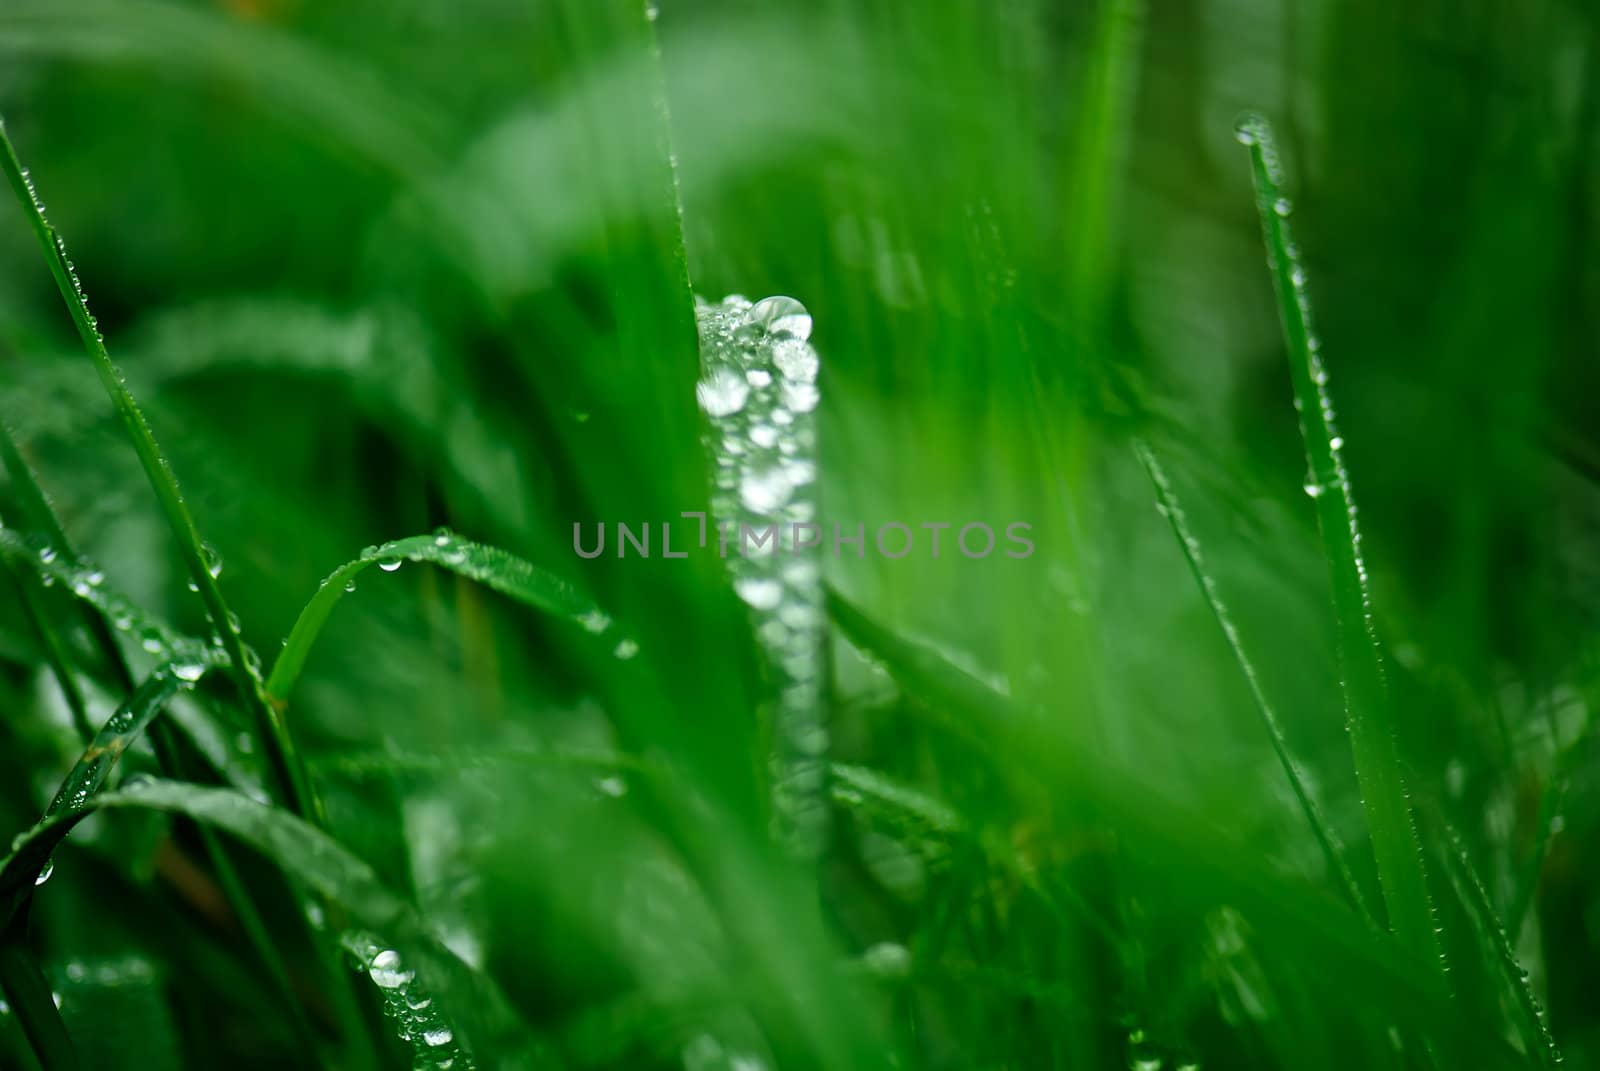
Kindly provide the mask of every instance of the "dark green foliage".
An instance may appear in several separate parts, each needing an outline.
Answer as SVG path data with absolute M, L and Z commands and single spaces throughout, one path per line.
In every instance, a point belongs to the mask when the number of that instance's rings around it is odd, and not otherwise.
M 1589 712 L 1600 699 L 1600 445 L 1595 439 L 1600 14 L 1585 4 L 1004 0 L 534 0 L 11 0 L 0 7 L 1 167 L 15 196 L 0 211 L 0 702 L 0 1067 L 658 1069 L 1535 1068 L 1600 1066 L 1599 758 Z M 730 488 L 697 402 L 696 296 L 800 299 L 820 362 L 816 447 L 785 441 L 808 492 L 757 514 L 819 503 L 828 607 L 824 651 L 797 669 L 780 641 L 815 622 L 732 577 L 683 513 L 724 513 Z M 785 848 L 785 798 L 826 805 L 820 857 Z M 719 362 L 794 330 L 759 321 L 729 328 Z M 827 738 L 786 739 L 778 699 L 819 711 Z M 975 521 L 1001 532 L 1001 553 L 969 557 L 956 533 Z M 872 534 L 890 521 L 910 526 L 912 554 L 880 554 Z M 652 555 L 621 554 L 615 526 L 650 527 Z M 1010 523 L 1030 524 L 1031 555 L 1003 554 Z M 598 558 L 574 553 L 599 524 L 611 538 Z M 832 554 L 833 523 L 866 539 Z M 935 558 L 924 522 L 950 523 Z

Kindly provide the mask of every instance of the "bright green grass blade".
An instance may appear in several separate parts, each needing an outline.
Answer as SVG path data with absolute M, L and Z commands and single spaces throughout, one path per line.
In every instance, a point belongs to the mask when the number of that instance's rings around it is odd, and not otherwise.
M 489 1052 L 527 1044 L 527 1032 L 491 979 L 457 959 L 434 935 L 410 903 L 390 890 L 366 863 L 316 827 L 281 810 L 256 802 L 234 791 L 165 780 L 147 780 L 115 793 L 102 793 L 85 800 L 81 806 L 56 812 L 22 836 L 0 864 L 0 896 L 30 886 L 40 861 L 48 858 L 74 825 L 94 810 L 132 808 L 182 815 L 216 831 L 230 835 L 264 855 L 299 884 L 340 909 L 362 930 L 383 935 L 387 947 L 404 950 L 366 965 L 381 989 L 410 986 L 410 972 L 449 1009 L 453 1021 L 472 1024 Z M 448 1054 L 461 1037 L 424 1044 L 436 1054 Z
M 1331 872 L 1337 877 L 1350 901 L 1361 913 L 1371 919 L 1371 913 L 1349 867 L 1341 841 L 1325 817 L 1307 779 L 1289 748 L 1287 738 L 1248 656 L 1240 636 L 1215 583 L 1205 568 L 1200 545 L 1191 529 L 1168 476 L 1148 444 L 1142 440 L 1134 440 L 1134 451 L 1149 476 L 1156 493 L 1158 506 L 1170 524 L 1191 573 L 1211 611 L 1246 682 L 1273 749 Z
M 1446 826 L 1447 842 L 1442 849 L 1445 867 L 1482 944 L 1492 950 L 1492 958 L 1505 991 L 1511 996 L 1515 1023 L 1526 1053 L 1545 1071 L 1552 1071 L 1562 1063 L 1562 1056 L 1548 1027 L 1542 1010 L 1530 987 L 1528 974 L 1518 962 L 1507 931 L 1499 922 L 1488 894 L 1471 863 L 1465 844 L 1455 829 Z
M 1373 617 L 1356 511 L 1318 343 L 1312 329 L 1306 277 L 1286 222 L 1292 208 L 1282 192 L 1281 166 L 1270 126 L 1262 117 L 1251 115 L 1239 120 L 1238 139 L 1249 148 L 1259 211 L 1287 347 L 1294 398 L 1312 476 L 1306 487 L 1314 502 L 1331 577 L 1339 637 L 1347 720 L 1358 779 L 1391 929 L 1408 948 L 1434 962 L 1442 977 L 1446 969 L 1428 889 L 1422 849 L 1409 800 Z
M 403 561 L 428 562 L 485 585 L 521 603 L 575 623 L 593 635 L 609 637 L 614 628 L 609 616 L 567 581 L 499 548 L 478 544 L 442 530 L 434 534 L 410 537 L 363 549 L 360 556 L 340 567 L 322 582 L 293 625 L 266 683 L 266 693 L 277 709 L 284 707 L 315 641 L 338 600 L 353 587 L 354 578 L 375 563 L 386 572 L 396 570 Z M 615 654 L 626 659 L 638 650 L 627 637 L 617 637 Z
M 259 680 L 246 653 L 237 622 L 228 609 L 190 511 L 181 494 L 175 476 L 155 440 L 145 418 L 108 355 L 96 322 L 90 313 L 76 273 L 66 255 L 64 243 L 45 217 L 32 182 L 21 164 L 0 119 L 0 164 L 31 224 L 59 290 L 98 375 L 117 412 L 178 543 L 179 549 L 229 659 L 242 702 L 255 718 L 280 789 L 296 812 L 317 817 L 321 815 L 287 729 L 263 697 Z

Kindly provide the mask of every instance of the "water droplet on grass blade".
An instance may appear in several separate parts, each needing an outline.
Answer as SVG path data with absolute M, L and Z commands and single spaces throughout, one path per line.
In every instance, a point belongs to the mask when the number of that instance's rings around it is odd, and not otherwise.
M 734 582 L 735 590 L 742 600 L 754 609 L 761 610 L 774 610 L 779 606 L 783 596 L 783 586 L 779 581 L 763 577 L 745 577 Z
M 384 949 L 374 957 L 368 969 L 369 976 L 376 985 L 386 989 L 398 988 L 411 982 L 415 974 L 404 968 L 399 953 L 391 949 Z
M 35 886 L 43 886 L 50 878 L 54 872 L 54 864 L 53 859 L 47 861 L 36 877 L 34 882 Z
M 697 398 L 702 409 L 707 415 L 715 418 L 728 416 L 741 410 L 749 396 L 750 388 L 746 380 L 735 372 L 727 369 L 717 369 L 700 382 L 696 390 Z
M 790 297 L 778 295 L 757 301 L 745 315 L 744 322 L 773 334 L 784 334 L 803 341 L 809 339 L 813 327 L 811 315 L 800 302 Z

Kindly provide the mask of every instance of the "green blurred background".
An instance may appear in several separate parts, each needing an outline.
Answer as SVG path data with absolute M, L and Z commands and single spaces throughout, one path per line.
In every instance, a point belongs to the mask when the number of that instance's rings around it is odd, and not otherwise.
M 1390 1025 L 1399 995 L 1292 924 L 1259 920 L 1208 875 L 1234 858 L 1190 858 L 1183 830 L 1201 823 L 1315 911 L 1342 911 L 1227 648 L 1128 444 L 1142 436 L 1166 463 L 1264 685 L 1374 901 L 1377 888 L 1343 722 L 1334 624 L 1250 174 L 1233 119 L 1250 108 L 1275 120 L 1355 491 L 1413 799 L 1460 830 L 1496 910 L 1532 905 L 1511 939 L 1571 1066 L 1600 1066 L 1600 868 L 1584 850 L 1600 829 L 1592 747 L 1600 501 L 1596 139 L 1600 134 L 1600 10 L 1586 3 L 1198 0 L 660 0 L 658 18 L 625 0 L 8 1 L 0 9 L 0 113 L 76 263 L 111 350 L 174 464 L 249 642 L 270 656 L 321 578 L 365 545 L 448 525 L 579 583 L 640 635 L 640 678 L 618 685 L 564 630 L 441 571 L 364 576 L 312 656 L 291 717 L 341 839 L 415 900 L 463 958 L 493 976 L 554 1065 L 609 1067 L 1451 1067 Z M 827 580 L 890 629 L 993 681 L 1074 760 L 1113 773 L 1077 784 L 1024 747 L 980 748 L 840 639 L 830 650 L 833 759 L 883 772 L 955 807 L 972 837 L 934 838 L 841 806 L 824 860 L 800 867 L 766 844 L 758 762 L 762 654 L 715 564 L 577 559 L 572 522 L 667 520 L 706 501 L 684 257 L 695 294 L 792 295 L 807 305 L 822 360 L 819 463 L 824 520 L 1031 522 L 1033 558 L 830 559 Z M 235 929 L 196 910 L 172 857 L 195 859 L 192 830 L 117 819 L 77 833 L 35 909 L 36 946 L 75 1033 L 133 1038 L 97 1067 L 286 1067 L 293 1041 Z M 20 209 L 0 211 L 0 407 L 80 548 L 141 605 L 191 632 L 207 631 L 168 531 L 69 325 Z M 26 619 L 8 595 L 0 640 L 0 762 L 7 829 L 27 827 L 78 750 Z M 507 757 L 550 746 L 642 751 L 684 771 L 684 803 Z M 1491 1065 L 1522 1066 L 1498 996 L 1464 981 L 1443 1023 Z M 404 1066 L 408 1049 L 376 1027 L 332 1066 Z M 197 712 L 250 761 L 248 726 L 220 688 Z M 1448 952 L 1475 946 L 1435 869 Z M 765 985 L 794 997 L 795 1023 L 766 1010 Z M 269 918 L 300 959 L 306 927 Z M 723 947 L 748 914 L 756 948 Z M 17 1067 L 32 1059 L 1 1015 Z

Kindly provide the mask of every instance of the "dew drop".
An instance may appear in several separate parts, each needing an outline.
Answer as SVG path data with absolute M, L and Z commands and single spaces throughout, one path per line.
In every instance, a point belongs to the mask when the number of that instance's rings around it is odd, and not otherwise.
M 736 581 L 734 585 L 736 592 L 743 601 L 754 609 L 766 611 L 775 609 L 782 600 L 783 592 L 782 584 L 777 580 L 761 577 L 746 577 Z
M 812 317 L 801 302 L 787 296 L 775 295 L 756 302 L 745 315 L 744 322 L 773 334 L 784 334 L 803 341 L 809 338 L 813 325 Z
M 392 949 L 384 949 L 374 957 L 368 971 L 373 982 L 380 987 L 386 989 L 394 989 L 408 984 L 414 978 L 414 973 L 404 968 L 399 954 Z
M 745 379 L 729 369 L 720 368 L 713 371 L 697 385 L 696 392 L 697 399 L 703 411 L 709 416 L 716 418 L 728 416 L 741 410 L 747 400 L 750 388 Z
M 53 860 L 49 860 L 45 864 L 36 877 L 34 882 L 35 886 L 41 886 L 45 884 L 53 874 L 54 870 L 54 864 Z

